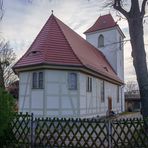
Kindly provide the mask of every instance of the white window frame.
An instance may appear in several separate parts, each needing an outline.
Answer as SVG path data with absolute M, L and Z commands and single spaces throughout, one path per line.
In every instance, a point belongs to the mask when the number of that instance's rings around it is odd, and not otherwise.
M 119 38 L 119 49 L 122 50 L 123 48 L 123 41 L 121 35 Z
M 32 72 L 32 89 L 43 89 L 44 87 L 44 72 L 43 71 L 39 71 L 37 72 Z M 40 75 L 42 72 L 42 77 L 40 77 Z M 34 78 L 34 75 L 36 75 L 36 78 Z
M 106 102 L 105 101 L 105 84 L 103 80 L 101 81 L 100 90 L 101 102 L 102 103 Z
M 71 90 L 77 90 L 78 86 L 77 87 L 78 83 L 77 80 L 78 82 L 78 76 L 76 72 L 69 72 L 68 75 L 68 89 Z
M 86 91 L 88 92 L 92 92 L 92 77 L 88 76 L 87 75 L 86 86 Z
M 117 103 L 121 102 L 120 101 L 120 88 L 121 87 L 117 86 Z

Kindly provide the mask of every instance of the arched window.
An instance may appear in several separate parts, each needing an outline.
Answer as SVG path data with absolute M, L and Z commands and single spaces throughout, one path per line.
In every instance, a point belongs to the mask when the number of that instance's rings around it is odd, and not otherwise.
M 98 47 L 104 47 L 104 36 L 101 34 L 98 38 Z

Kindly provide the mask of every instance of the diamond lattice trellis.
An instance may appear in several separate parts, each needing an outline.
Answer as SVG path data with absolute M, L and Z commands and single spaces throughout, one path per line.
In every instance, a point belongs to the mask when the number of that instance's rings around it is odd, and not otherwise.
M 147 148 L 148 146 L 148 119 L 128 119 L 124 120 L 110 119 L 103 120 L 97 119 L 81 119 L 51 118 L 42 119 L 38 118 L 33 118 L 33 115 L 25 114 L 26 115 L 20 114 L 16 115 L 11 125 L 11 133 L 13 133 L 13 137 L 8 137 L 5 147 L 47 147 L 51 147 L 68 148 L 72 147 L 79 148 L 81 147 L 86 148 L 106 148 L 113 147 L 118 148 L 135 147 L 140 148 L 142 147 Z

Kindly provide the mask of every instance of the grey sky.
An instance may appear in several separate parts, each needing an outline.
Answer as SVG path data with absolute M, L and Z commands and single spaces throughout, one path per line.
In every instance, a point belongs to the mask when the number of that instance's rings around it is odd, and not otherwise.
M 70 27 L 75 31 L 85 38 L 83 32 L 94 23 L 99 16 L 110 12 L 118 23 L 125 35 L 127 40 L 129 38 L 127 24 L 126 20 L 122 19 L 123 20 L 118 21 L 119 18 L 116 16 L 116 12 L 109 8 L 104 9 L 102 8 L 103 4 L 103 0 L 31 0 L 4 0 L 4 6 L 5 14 L 0 26 L 2 30 L 1 34 L 5 39 L 10 41 L 11 46 L 15 51 L 19 59 L 28 48 L 45 23 L 51 14 L 51 10 L 54 10 L 54 15 L 57 17 Z M 128 41 L 125 45 L 124 53 L 125 73 L 125 80 L 127 81 L 131 80 L 135 80 L 135 74 L 133 66 L 132 67 L 131 50 L 130 44 Z M 144 24 L 145 36 L 145 43 L 148 44 L 148 18 Z M 145 47 L 148 49 L 148 46 Z

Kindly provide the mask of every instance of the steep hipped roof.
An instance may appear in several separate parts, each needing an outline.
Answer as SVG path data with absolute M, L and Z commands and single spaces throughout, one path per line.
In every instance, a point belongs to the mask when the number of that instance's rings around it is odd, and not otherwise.
M 95 32 L 96 31 L 105 29 L 110 28 L 117 26 L 118 26 L 117 23 L 116 23 L 111 15 L 112 14 L 108 14 L 106 15 L 100 16 L 97 20 L 89 29 L 84 32 L 85 33 Z
M 48 65 L 63 66 L 72 66 L 86 68 L 96 72 L 99 74 L 103 75 L 108 78 L 112 79 L 116 81 L 121 82 L 120 80 L 108 62 L 103 54 L 97 49 L 72 30 L 52 14 L 38 35 L 30 47 L 21 59 L 15 64 L 14 69 L 15 70 L 22 68 L 39 65 L 44 65 L 44 64 Z

